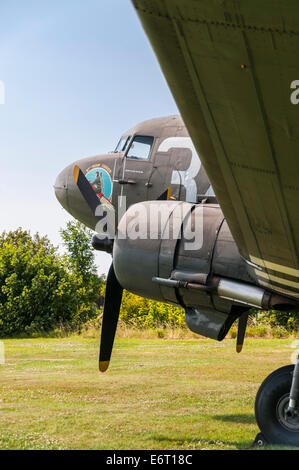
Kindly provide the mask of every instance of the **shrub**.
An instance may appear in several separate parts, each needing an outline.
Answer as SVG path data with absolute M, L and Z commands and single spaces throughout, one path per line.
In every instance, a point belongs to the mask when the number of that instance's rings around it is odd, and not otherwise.
M 292 333 L 299 331 L 299 312 L 283 312 L 272 310 L 270 311 L 264 311 L 256 312 L 256 321 L 263 324 L 267 325 L 272 329 L 278 328 L 278 330 L 281 329 L 281 331 Z
M 175 327 L 186 328 L 184 309 L 178 306 L 171 305 L 140 297 L 124 290 L 123 295 L 120 313 L 120 318 L 125 324 L 134 326 L 138 328 L 150 328 L 159 329 L 169 327 L 173 328 Z M 105 287 L 102 287 L 102 293 L 104 296 Z
M 81 323 L 96 315 L 96 305 L 91 303 L 95 296 L 94 289 L 94 281 L 91 277 L 88 283 L 78 271 L 70 271 L 67 257 L 58 255 L 56 250 L 46 237 L 35 236 L 31 237 L 29 232 L 18 229 L 16 232 L 3 233 L 0 238 L 0 337 L 26 333 L 31 334 L 35 331 L 48 331 L 56 326 L 67 322 L 71 325 L 77 326 Z

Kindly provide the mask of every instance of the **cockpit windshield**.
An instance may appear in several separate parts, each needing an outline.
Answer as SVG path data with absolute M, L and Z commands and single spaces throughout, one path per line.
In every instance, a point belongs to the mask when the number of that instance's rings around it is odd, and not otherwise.
M 120 152 L 124 152 L 125 151 L 130 140 L 130 136 L 122 136 L 115 150 L 113 151 L 116 153 Z
M 126 155 L 127 158 L 132 158 L 142 160 L 148 160 L 149 158 L 154 139 L 154 137 L 146 136 L 135 136 L 131 143 L 128 151 Z

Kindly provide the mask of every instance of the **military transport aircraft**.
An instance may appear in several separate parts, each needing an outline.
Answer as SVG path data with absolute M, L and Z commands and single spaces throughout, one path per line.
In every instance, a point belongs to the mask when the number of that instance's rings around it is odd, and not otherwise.
M 129 209 L 119 222 L 117 235 L 114 240 L 95 237 L 94 246 L 98 249 L 107 249 L 107 243 L 114 256 L 107 280 L 100 350 L 100 370 L 105 371 L 109 365 L 124 287 L 137 294 L 181 306 L 185 309 L 187 326 L 194 332 L 220 341 L 224 338 L 234 321 L 238 319 L 237 352 L 242 349 L 249 308 L 299 311 L 299 268 L 298 255 L 299 233 L 298 198 L 299 165 L 297 155 L 299 148 L 299 112 L 292 99 L 299 67 L 299 4 L 294 0 L 162 0 L 133 0 L 133 4 L 153 47 L 191 137 L 192 144 L 180 117 L 146 123 L 124 134 L 114 154 L 76 162 L 60 175 L 56 184 L 56 193 L 63 206 L 77 218 L 93 228 L 99 217 L 95 217 L 97 206 L 115 205 L 115 197 L 127 193 Z M 263 382 L 257 394 L 255 408 L 256 418 L 265 442 L 299 446 L 299 359 L 295 367 L 291 365 L 278 369 Z M 147 210 L 165 208 L 166 217 L 162 218 L 157 237 L 131 239 L 122 236 L 140 205 Z M 186 221 L 202 229 L 202 244 L 197 250 L 187 250 L 183 226 Z M 182 234 L 175 239 L 168 239 L 163 236 L 169 227 Z M 188 209 L 181 218 L 176 216 L 176 208 L 187 204 Z M 216 198 L 213 193 L 203 167 L 211 182 Z

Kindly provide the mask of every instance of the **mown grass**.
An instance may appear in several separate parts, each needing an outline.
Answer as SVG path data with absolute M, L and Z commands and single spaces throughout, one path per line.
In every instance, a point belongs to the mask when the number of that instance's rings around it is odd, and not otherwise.
M 290 362 L 292 339 L 247 339 L 243 352 L 239 355 L 235 353 L 235 341 L 227 339 L 220 343 L 204 339 L 117 338 L 110 368 L 106 374 L 99 374 L 97 369 L 98 357 L 98 339 L 72 336 L 65 338 L 46 338 L 4 340 L 5 350 L 5 365 L 0 366 L 0 449 L 189 449 L 248 449 L 258 431 L 254 415 L 254 399 L 260 384 L 267 375 L 275 369 Z

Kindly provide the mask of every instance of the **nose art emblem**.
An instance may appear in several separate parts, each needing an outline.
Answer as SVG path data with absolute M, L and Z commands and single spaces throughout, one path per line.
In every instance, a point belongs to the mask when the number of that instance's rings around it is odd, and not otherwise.
M 97 164 L 87 169 L 85 175 L 98 197 L 100 202 L 103 204 L 112 202 L 111 201 L 113 185 L 111 177 L 111 169 L 105 165 L 101 165 Z

